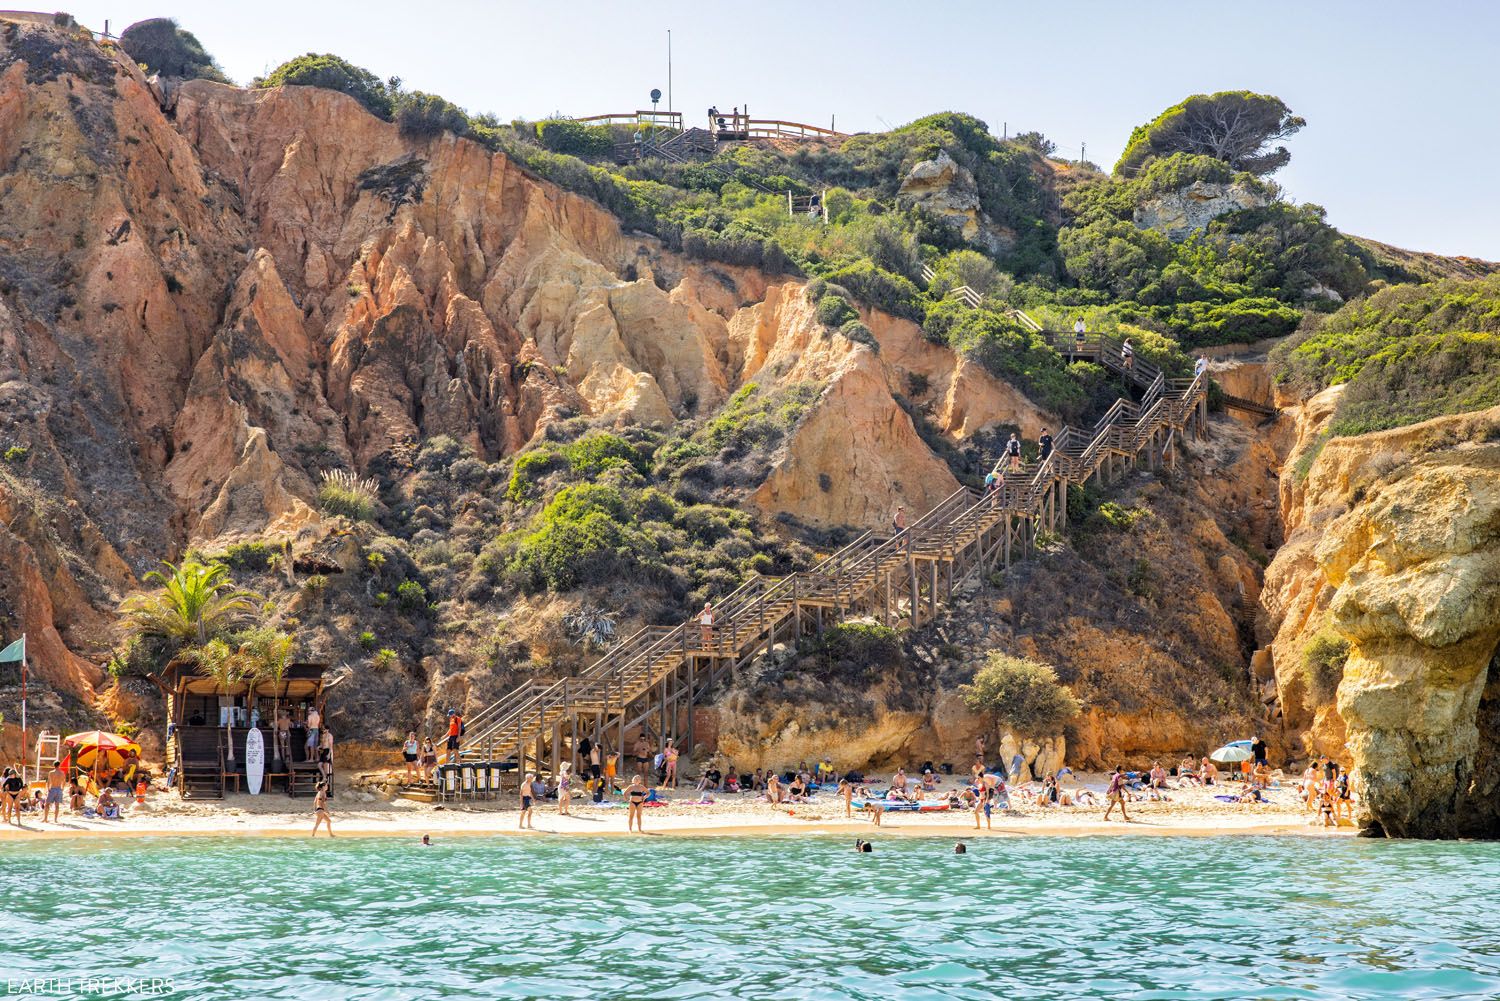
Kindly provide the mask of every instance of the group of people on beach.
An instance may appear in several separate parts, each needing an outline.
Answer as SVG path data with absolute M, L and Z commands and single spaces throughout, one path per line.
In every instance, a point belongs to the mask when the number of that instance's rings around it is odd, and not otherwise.
M 44 778 L 27 785 L 20 767 L 6 767 L 0 777 L 0 824 L 23 826 L 23 817 L 32 816 L 44 823 L 60 824 L 63 803 L 68 805 L 70 815 L 111 820 L 122 819 L 125 804 L 133 797 L 136 802 L 143 802 L 149 786 L 149 779 L 137 757 L 132 752 L 123 767 L 99 769 L 95 772 L 65 766 L 64 760 L 55 760 Z

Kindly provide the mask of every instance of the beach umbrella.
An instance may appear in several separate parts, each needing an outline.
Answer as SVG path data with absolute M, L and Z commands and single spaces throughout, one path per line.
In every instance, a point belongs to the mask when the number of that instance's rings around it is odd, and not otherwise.
M 1216 750 L 1209 756 L 1212 761 L 1220 764 L 1237 763 L 1249 760 L 1252 756 L 1247 746 L 1242 746 L 1237 742 L 1222 747 Z
M 82 732 L 65 737 L 63 743 L 72 750 L 72 756 L 77 767 L 91 770 L 97 765 L 109 768 L 118 768 L 123 766 L 129 753 L 141 754 L 141 749 L 138 743 L 122 735 L 95 730 Z

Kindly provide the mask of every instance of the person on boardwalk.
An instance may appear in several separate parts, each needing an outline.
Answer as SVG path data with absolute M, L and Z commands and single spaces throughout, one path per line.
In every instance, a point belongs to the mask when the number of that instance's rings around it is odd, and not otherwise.
M 1086 331 L 1086 325 L 1083 317 L 1080 315 L 1076 318 L 1073 328 L 1075 339 L 1076 350 L 1081 353 L 1084 347 Z
M 316 761 L 321 721 L 321 714 L 315 704 L 307 710 L 306 721 L 305 761 Z
M 536 778 L 535 773 L 527 772 L 519 788 L 520 813 L 518 827 L 522 829 L 532 828 L 532 814 L 534 803 L 534 783 Z
M 644 833 L 642 825 L 644 806 L 648 792 L 640 774 L 633 776 L 631 782 L 626 791 L 628 809 L 627 832 L 633 830 L 639 833 Z
M 906 530 L 907 526 L 907 520 L 903 506 L 898 506 L 895 511 L 892 522 L 894 531 L 898 534 Z
M 1195 360 L 1194 371 L 1194 377 L 1196 378 L 1203 375 L 1207 371 L 1209 363 L 1208 359 L 1206 355 L 1201 355 Z
M 1044 427 L 1041 431 L 1038 441 L 1039 449 L 1039 462 L 1045 462 L 1053 452 L 1054 440 L 1048 428 Z
M 317 783 L 313 804 L 315 816 L 315 825 L 311 837 L 315 837 L 320 827 L 326 826 L 330 838 L 334 837 L 331 825 L 331 819 L 327 805 L 328 799 L 328 784 L 320 778 Z
M 572 778 L 570 772 L 571 765 L 564 761 L 560 766 L 557 790 L 559 815 L 565 816 L 569 815 L 569 809 L 571 801 L 571 784 Z
M 1133 370 L 1134 349 L 1130 339 L 1126 338 L 1123 342 L 1121 348 L 1121 356 L 1122 366 L 1124 370 L 1129 371 Z
M 1123 822 L 1130 823 L 1125 805 L 1124 792 L 1126 782 L 1122 766 L 1117 765 L 1110 779 L 1106 794 L 1108 803 L 1107 809 L 1103 819 L 1108 822 L 1116 805 L 1120 808 Z
M 1022 456 L 1021 443 L 1016 433 L 1012 433 L 1005 447 L 1005 452 L 1009 462 L 1010 471 L 1019 472 L 1022 468 Z
M 402 753 L 406 771 L 405 775 L 406 781 L 414 781 L 420 777 L 418 766 L 420 755 L 420 747 L 415 731 L 409 731 L 403 745 Z
M 54 823 L 60 823 L 60 812 L 64 796 L 64 786 L 66 779 L 66 773 L 62 770 L 60 760 L 54 760 L 52 769 L 48 772 L 45 804 L 42 813 L 42 821 L 46 822 L 48 809 L 52 811 Z
M 437 753 L 432 739 L 428 737 L 423 739 L 421 762 L 421 772 L 423 781 L 432 782 L 433 772 L 437 766 Z
M 706 601 L 698 617 L 701 635 L 701 644 L 705 647 L 712 647 L 714 639 L 713 630 L 715 618 L 714 610 L 710 602 Z

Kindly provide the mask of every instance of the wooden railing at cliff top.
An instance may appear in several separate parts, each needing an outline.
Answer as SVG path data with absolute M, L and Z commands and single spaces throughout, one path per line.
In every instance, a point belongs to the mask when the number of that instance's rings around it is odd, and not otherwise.
M 1207 375 L 1173 381 L 1145 359 L 1126 360 L 1120 340 L 1099 333 L 1082 339 L 1044 330 L 1041 335 L 1065 355 L 1096 361 L 1140 391 L 1140 399 L 1121 398 L 1091 428 L 1062 427 L 1055 436 L 1051 453 L 1014 471 L 996 462 L 997 485 L 985 494 L 963 486 L 913 522 L 887 536 L 867 531 L 807 571 L 776 578 L 755 575 L 714 605 L 711 626 L 695 618 L 673 627 L 648 625 L 617 644 L 576 677 L 522 685 L 471 717 L 456 762 L 459 766 L 502 764 L 520 774 L 548 766 L 555 775 L 583 734 L 610 742 L 623 755 L 628 732 L 644 724 L 662 735 L 677 734 L 688 750 L 694 746 L 692 707 L 739 666 L 783 643 L 847 618 L 870 616 L 889 626 L 902 623 L 916 627 L 933 620 L 957 587 L 976 574 L 1007 566 L 1033 552 L 1039 534 L 1065 527 L 1067 488 L 1098 476 L 1108 481 L 1122 474 L 1128 465 L 1174 463 L 1180 434 L 1207 429 Z

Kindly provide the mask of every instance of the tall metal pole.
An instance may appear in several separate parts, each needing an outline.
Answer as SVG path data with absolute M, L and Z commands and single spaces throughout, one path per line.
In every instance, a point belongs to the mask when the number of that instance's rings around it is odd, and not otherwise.
M 671 31 L 669 28 L 667 32 L 668 50 L 668 97 L 669 113 L 675 111 L 674 107 L 672 93 L 672 48 Z

